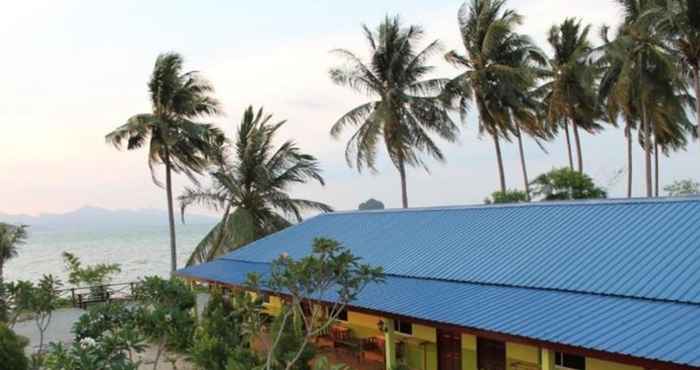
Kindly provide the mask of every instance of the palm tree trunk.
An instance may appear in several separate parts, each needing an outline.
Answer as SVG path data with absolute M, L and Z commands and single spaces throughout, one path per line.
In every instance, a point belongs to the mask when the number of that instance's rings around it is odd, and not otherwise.
M 493 137 L 496 151 L 498 172 L 500 184 L 500 188 L 501 192 L 506 193 L 506 187 L 505 176 L 504 172 L 502 156 L 499 140 L 497 134 L 493 133 L 492 136 Z
M 9 318 L 8 315 L 8 309 L 6 301 L 6 295 L 4 283 L 4 262 L 0 260 L 0 322 L 7 322 Z
M 579 133 L 578 126 L 573 120 L 572 122 L 577 153 L 578 168 L 578 172 L 583 173 L 583 165 L 582 150 Z
M 566 140 L 568 157 L 570 169 L 573 171 L 574 169 L 574 165 L 572 152 L 570 136 L 569 128 L 568 119 L 564 119 L 564 124 L 565 134 Z
M 166 150 L 164 158 L 166 173 L 166 190 L 168 210 L 169 224 L 170 241 L 171 257 L 171 274 L 174 274 L 177 268 L 177 258 L 176 243 L 175 226 L 173 206 L 171 172 L 171 164 L 169 159 L 169 155 Z
M 407 186 L 406 179 L 406 172 L 404 160 L 401 158 L 399 158 L 399 164 L 398 168 L 400 176 L 401 184 L 402 206 L 404 208 L 408 208 Z
M 644 132 L 645 165 L 646 195 L 648 197 L 652 197 L 652 175 L 651 152 L 651 126 L 648 121 L 646 115 L 646 109 L 643 101 L 642 103 L 641 109 L 642 115 L 642 125 Z
M 524 189 L 526 193 L 526 197 L 527 201 L 530 201 L 530 195 L 529 182 L 525 159 L 521 132 L 520 125 L 516 120 L 515 125 L 517 131 L 517 135 L 519 150 L 521 165 L 524 183 Z
M 659 145 L 656 137 L 655 135 L 654 142 L 654 162 L 655 162 L 654 166 L 655 166 L 654 172 L 655 180 L 655 197 L 659 197 Z
M 699 137 L 700 135 L 700 65 L 696 65 L 694 69 L 695 94 L 696 102 L 696 129 Z
M 627 197 L 630 198 L 632 197 L 632 183 L 633 167 L 632 144 L 631 129 L 631 125 L 628 123 L 625 129 L 625 132 L 627 143 Z

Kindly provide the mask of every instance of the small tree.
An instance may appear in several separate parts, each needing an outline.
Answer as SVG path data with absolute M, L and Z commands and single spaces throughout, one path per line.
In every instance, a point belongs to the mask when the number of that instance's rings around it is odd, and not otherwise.
M 497 191 L 492 193 L 490 197 L 485 199 L 485 204 L 494 204 L 517 203 L 528 202 L 528 197 L 526 192 L 518 190 L 506 190 L 505 192 L 501 191 Z
M 157 342 L 157 349 L 153 369 L 155 370 L 166 347 L 182 352 L 187 351 L 191 346 L 194 333 L 194 319 L 191 311 L 195 306 L 196 302 L 193 292 L 183 281 L 173 278 L 169 280 L 165 280 L 159 277 L 147 277 L 137 289 L 137 297 L 142 306 L 138 313 L 139 325 L 147 337 Z
M 266 370 L 280 369 L 289 370 L 303 368 L 302 360 L 308 352 L 312 340 L 334 323 L 349 303 L 355 300 L 360 292 L 369 284 L 383 281 L 383 270 L 379 267 L 375 268 L 363 263 L 337 241 L 323 238 L 314 239 L 311 255 L 298 260 L 282 255 L 272 263 L 269 279 L 261 283 L 260 276 L 252 275 L 249 279 L 248 286 L 258 291 L 261 286 L 268 290 L 289 294 L 288 302 L 277 318 L 271 334 L 272 343 L 266 350 L 263 365 L 251 364 L 247 367 L 242 367 L 238 364 L 239 368 L 254 368 L 258 366 Z M 334 302 L 325 310 L 318 306 L 316 302 L 326 301 L 330 297 L 334 297 Z M 296 345 L 290 346 L 289 334 L 299 340 Z M 300 323 L 300 331 L 291 326 L 295 319 Z M 284 353 L 279 352 L 284 347 Z
M 380 201 L 373 198 L 371 198 L 366 201 L 362 203 L 358 206 L 358 210 L 380 210 L 385 209 L 385 205 Z
M 7 318 L 7 324 L 12 329 L 20 317 L 25 314 L 31 313 L 32 306 L 31 308 L 32 297 L 34 290 L 34 285 L 29 281 L 18 281 L 5 284 L 4 289 L 6 296 L 6 304 L 8 309 Z
M 62 254 L 66 268 L 69 274 L 68 281 L 71 285 L 78 287 L 83 286 L 90 286 L 92 296 L 101 296 L 107 293 L 104 285 L 110 282 L 115 274 L 120 273 L 122 268 L 117 264 L 97 264 L 88 266 L 84 266 L 78 257 L 68 252 Z
M 700 183 L 697 182 L 691 179 L 675 180 L 671 185 L 664 187 L 664 189 L 668 194 L 668 196 L 674 197 L 685 196 L 700 195 Z
M 59 307 L 60 303 L 59 289 L 62 287 L 62 282 L 52 275 L 43 275 L 37 286 L 33 288 L 29 297 L 28 307 L 34 316 L 34 320 L 37 328 L 40 334 L 39 346 L 37 352 L 40 359 L 43 353 L 45 333 L 52 320 L 53 312 Z
M 597 186 L 589 176 L 583 173 L 567 168 L 561 168 L 552 170 L 539 176 L 531 183 L 533 196 L 539 198 L 544 201 L 585 199 L 602 198 L 606 198 L 607 194 L 605 190 Z

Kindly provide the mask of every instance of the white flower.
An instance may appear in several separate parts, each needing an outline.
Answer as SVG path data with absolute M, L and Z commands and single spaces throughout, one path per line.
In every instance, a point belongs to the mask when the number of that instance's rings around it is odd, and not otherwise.
M 170 314 L 166 314 L 165 317 L 166 322 L 171 322 L 172 320 L 172 316 Z
M 83 349 L 96 345 L 96 341 L 92 338 L 88 337 L 86 337 L 80 340 L 80 347 Z

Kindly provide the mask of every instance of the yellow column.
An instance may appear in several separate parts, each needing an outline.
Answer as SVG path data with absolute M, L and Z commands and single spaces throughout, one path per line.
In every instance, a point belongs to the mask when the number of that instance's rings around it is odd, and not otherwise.
M 385 362 L 387 370 L 392 370 L 396 365 L 396 349 L 394 327 L 394 323 L 393 319 L 384 318 L 385 332 L 384 331 L 385 343 Z
M 540 362 L 541 368 L 543 370 L 554 370 L 555 368 L 555 364 L 554 351 L 547 349 L 542 348 L 540 352 L 541 356 Z

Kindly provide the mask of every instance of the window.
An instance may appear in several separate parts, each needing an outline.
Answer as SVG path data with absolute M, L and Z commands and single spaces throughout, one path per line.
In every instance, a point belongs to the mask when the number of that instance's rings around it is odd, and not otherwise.
M 578 370 L 586 370 L 585 362 L 586 364 L 585 357 L 576 355 L 569 354 L 561 352 L 555 352 L 555 365 L 559 368 Z
M 403 334 L 412 335 L 412 323 L 400 320 L 394 320 L 394 330 L 398 332 Z
M 340 311 L 337 317 L 338 320 L 343 321 L 348 321 L 348 312 L 346 308 L 345 308 L 341 311 Z

